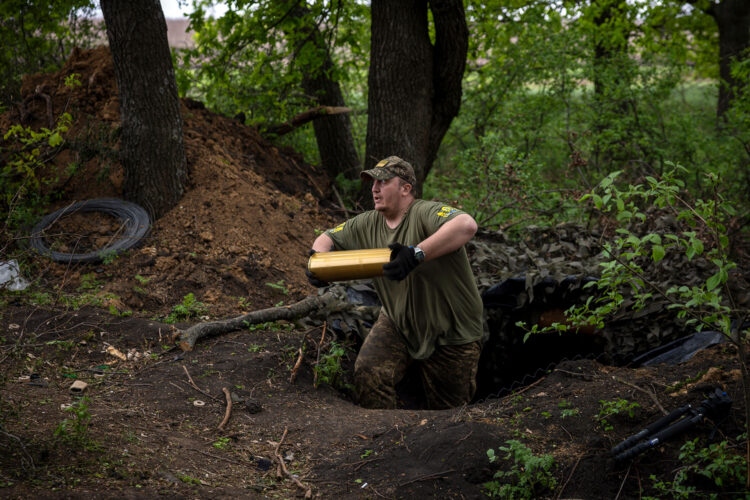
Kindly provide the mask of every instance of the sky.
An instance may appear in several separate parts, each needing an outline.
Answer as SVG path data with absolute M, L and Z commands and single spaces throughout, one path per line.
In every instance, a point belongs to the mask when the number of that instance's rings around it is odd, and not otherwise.
M 174 19 L 186 17 L 192 10 L 189 5 L 182 8 L 178 5 L 178 0 L 160 0 L 162 8 L 165 18 L 170 19 Z M 226 9 L 222 4 L 213 9 L 213 14 L 218 17 L 224 13 Z M 190 0 L 188 4 L 192 3 Z

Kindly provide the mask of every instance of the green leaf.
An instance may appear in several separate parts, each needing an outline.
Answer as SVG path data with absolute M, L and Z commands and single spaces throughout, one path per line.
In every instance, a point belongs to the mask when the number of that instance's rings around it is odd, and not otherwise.
M 665 255 L 665 251 L 663 246 L 659 245 L 654 245 L 652 248 L 652 257 L 654 262 L 658 262 L 663 259 Z
M 711 291 L 714 290 L 721 285 L 722 278 L 721 273 L 722 272 L 719 272 L 710 277 L 706 282 L 706 286 L 707 290 Z
M 58 132 L 54 132 L 49 138 L 48 142 L 51 147 L 55 147 L 59 145 L 64 141 Z

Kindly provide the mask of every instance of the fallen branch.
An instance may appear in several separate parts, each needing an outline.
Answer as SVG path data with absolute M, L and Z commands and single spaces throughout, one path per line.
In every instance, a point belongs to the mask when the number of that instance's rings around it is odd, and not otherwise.
M 284 431 L 280 440 L 275 448 L 274 455 L 278 462 L 280 468 L 286 476 L 293 480 L 300 489 L 305 490 L 304 498 L 312 498 L 312 492 L 310 488 L 302 484 L 297 477 L 296 477 L 289 472 L 285 465 L 284 460 L 279 451 L 282 444 L 287 434 L 288 430 L 285 426 Z
M 617 381 L 649 395 L 654 402 L 657 407 L 663 414 L 663 415 L 667 415 L 668 413 L 660 403 L 655 394 L 651 391 L 649 391 L 629 382 L 619 378 L 615 376 L 611 377 Z
M 324 106 L 318 106 L 301 113 L 297 115 L 290 121 L 277 125 L 270 126 L 264 135 L 271 135 L 278 136 L 286 134 L 303 125 L 315 119 L 336 114 L 348 113 L 352 111 L 351 108 L 346 107 Z
M 565 488 L 575 472 L 580 462 L 584 455 L 585 454 L 580 454 L 576 462 L 568 476 L 566 480 L 561 487 L 555 500 L 559 500 Z
M 294 304 L 255 311 L 230 319 L 196 324 L 184 331 L 177 330 L 176 337 L 180 347 L 184 351 L 189 351 L 193 349 L 198 340 L 207 336 L 218 335 L 245 328 L 251 325 L 280 320 L 294 320 L 307 315 L 311 312 L 324 307 L 336 300 L 333 294 L 327 293 L 319 296 L 310 296 Z
M 215 400 L 219 399 L 215 397 L 199 388 L 195 383 L 192 378 L 187 369 L 185 365 L 182 365 L 185 372 L 188 378 L 188 381 L 189 385 L 199 392 Z
M 299 353 L 298 358 L 292 370 L 290 378 L 290 384 L 294 383 L 303 360 L 303 352 L 302 348 L 299 348 Z
M 318 372 L 317 367 L 320 361 L 320 356 L 321 348 L 325 338 L 327 324 L 328 323 L 324 322 L 323 327 L 321 338 L 317 348 L 317 354 L 314 373 L 313 387 L 317 389 L 318 380 Z
M 226 397 L 226 404 L 227 402 L 226 408 L 225 415 L 218 427 L 218 430 L 223 430 L 225 426 L 229 420 L 231 415 L 232 404 L 232 400 L 230 392 L 227 387 L 223 387 L 222 390 Z
M 416 482 L 439 478 L 456 471 L 454 469 L 450 469 L 445 471 L 429 474 L 424 475 L 408 481 L 399 484 L 399 488 Z

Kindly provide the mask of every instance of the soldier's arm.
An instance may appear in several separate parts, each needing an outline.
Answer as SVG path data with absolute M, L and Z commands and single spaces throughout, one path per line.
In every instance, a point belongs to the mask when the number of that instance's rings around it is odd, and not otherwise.
M 477 230 L 478 226 L 474 218 L 469 215 L 464 213 L 456 216 L 444 224 L 434 233 L 419 244 L 418 247 L 422 249 L 425 255 L 425 261 L 429 261 L 452 252 L 460 248 L 465 244 L 473 237 Z
M 316 252 L 331 252 L 334 248 L 334 244 L 332 239 L 325 233 L 321 233 L 315 240 L 312 246 L 312 250 Z

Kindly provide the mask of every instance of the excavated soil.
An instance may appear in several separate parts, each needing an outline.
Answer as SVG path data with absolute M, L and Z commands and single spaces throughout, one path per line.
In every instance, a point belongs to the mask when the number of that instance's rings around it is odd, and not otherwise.
M 326 323 L 304 327 L 284 321 L 260 325 L 199 341 L 195 349 L 186 353 L 173 345 L 173 331 L 207 319 L 224 319 L 257 309 L 292 303 L 316 292 L 303 276 L 308 249 L 317 232 L 342 220 L 329 198 L 330 183 L 319 168 L 305 163 L 295 152 L 274 147 L 250 127 L 210 112 L 194 101 L 182 100 L 190 185 L 180 204 L 156 222 L 140 246 L 112 260 L 91 264 L 63 265 L 26 250 L 22 240 L 14 248 L 34 292 L 4 293 L 0 324 L 0 495 L 9 498 L 137 498 L 164 495 L 177 498 L 483 498 L 490 492 L 484 484 L 497 472 L 515 468 L 498 448 L 518 439 L 535 453 L 552 455 L 554 488 L 533 490 L 533 498 L 637 498 L 660 495 L 649 475 L 673 481 L 681 445 L 689 439 L 734 441 L 743 430 L 745 413 L 736 349 L 727 343 L 711 346 L 682 364 L 638 368 L 608 366 L 601 358 L 557 362 L 529 385 L 452 410 L 366 410 L 353 403 L 348 377 L 358 344 L 357 336 L 340 336 Z M 27 125 L 48 126 L 47 95 L 54 116 L 65 110 L 74 117 L 68 141 L 53 161 L 62 174 L 51 188 L 61 193 L 48 212 L 80 200 L 121 196 L 122 171 L 117 161 L 119 110 L 111 60 L 106 49 L 75 52 L 60 74 L 28 76 L 24 86 L 26 109 L 0 116 L 3 131 L 22 116 Z M 703 422 L 631 461 L 615 462 L 609 452 L 614 445 L 671 410 L 689 404 L 699 406 L 716 387 L 726 391 L 734 405 L 715 429 Z M 59 222 L 60 248 L 95 248 L 118 230 L 108 217 L 77 214 Z M 312 369 L 331 352 L 332 340 L 346 348 L 337 380 L 325 380 Z M 714 491 L 727 498 L 738 496 L 743 485 L 731 482 L 721 488 L 690 475 L 699 492 Z M 167 323 L 176 305 L 189 303 L 188 294 L 203 305 L 195 316 Z M 633 409 L 602 418 L 602 402 L 635 402 Z M 70 92 L 62 83 L 73 72 L 83 84 Z M 82 392 L 70 391 L 75 380 L 88 384 Z M 486 451 L 492 447 L 500 458 L 491 464 Z M 73 161 L 80 166 L 73 176 L 64 168 Z

